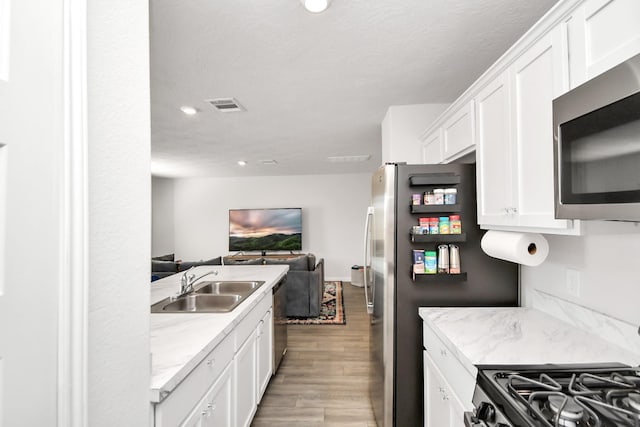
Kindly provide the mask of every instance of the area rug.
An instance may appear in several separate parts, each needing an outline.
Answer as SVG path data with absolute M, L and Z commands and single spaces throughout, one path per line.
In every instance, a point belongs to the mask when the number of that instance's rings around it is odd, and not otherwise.
M 323 298 L 320 310 L 320 314 L 318 317 L 306 318 L 288 318 L 287 324 L 323 325 L 346 325 L 346 319 L 344 311 L 343 290 L 341 281 L 324 282 L 324 287 Z

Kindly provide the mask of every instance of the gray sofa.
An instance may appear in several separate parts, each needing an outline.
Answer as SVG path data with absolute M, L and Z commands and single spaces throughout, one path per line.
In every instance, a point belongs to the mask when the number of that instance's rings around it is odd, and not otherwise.
M 151 258 L 151 282 L 180 272 L 185 271 L 194 266 L 207 265 L 221 265 L 221 257 L 218 257 L 207 260 L 193 261 L 174 261 L 174 254 L 165 255 Z
M 224 260 L 225 265 L 253 265 L 257 264 L 272 265 L 288 265 L 289 269 L 286 280 L 287 292 L 287 304 L 286 311 L 288 317 L 317 317 L 320 313 L 320 309 L 323 296 L 324 278 L 324 259 L 319 259 L 316 263 L 316 257 L 312 254 L 308 254 L 293 258 L 274 258 L 270 257 L 262 258 L 257 258 L 244 261 L 240 261 L 226 258 Z

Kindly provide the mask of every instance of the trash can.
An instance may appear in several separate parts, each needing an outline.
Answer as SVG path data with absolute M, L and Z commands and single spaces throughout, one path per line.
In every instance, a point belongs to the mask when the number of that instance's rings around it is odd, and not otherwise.
M 363 287 L 364 285 L 364 266 L 355 265 L 351 267 L 351 284 L 354 286 L 359 287 Z

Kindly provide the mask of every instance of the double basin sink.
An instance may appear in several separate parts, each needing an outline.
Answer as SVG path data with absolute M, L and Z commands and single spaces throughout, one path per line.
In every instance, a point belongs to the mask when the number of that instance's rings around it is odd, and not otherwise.
M 230 312 L 249 296 L 265 283 L 264 281 L 203 281 L 196 285 L 193 291 L 178 297 L 168 297 L 151 306 L 151 313 L 219 313 Z

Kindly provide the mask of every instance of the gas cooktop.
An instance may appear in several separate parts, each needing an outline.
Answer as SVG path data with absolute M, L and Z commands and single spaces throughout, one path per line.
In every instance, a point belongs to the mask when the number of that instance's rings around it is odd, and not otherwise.
M 627 426 L 640 427 L 640 368 L 619 364 L 592 364 L 588 365 L 533 365 L 511 366 L 479 366 L 474 403 L 476 410 L 469 425 L 484 426 L 555 427 L 614 427 Z

